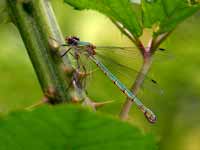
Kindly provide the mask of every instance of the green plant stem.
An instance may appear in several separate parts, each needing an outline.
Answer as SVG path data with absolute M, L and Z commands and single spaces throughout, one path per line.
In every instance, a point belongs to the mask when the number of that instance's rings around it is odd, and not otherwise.
M 149 71 L 150 68 L 152 63 L 152 59 L 153 55 L 161 43 L 169 36 L 171 32 L 166 32 L 159 36 L 156 36 L 149 41 L 149 44 L 147 48 L 144 47 L 142 43 L 139 39 L 136 39 L 133 41 L 136 45 L 140 51 L 143 57 L 143 64 L 138 74 L 134 83 L 131 88 L 131 90 L 136 96 L 139 90 L 142 85 L 145 78 L 145 77 Z M 120 119 L 125 120 L 128 118 L 128 115 L 132 106 L 134 102 L 127 98 L 125 102 L 119 115 Z
M 53 13 L 50 2 L 47 0 L 7 0 L 7 3 L 10 10 L 10 15 L 14 24 L 15 24 L 19 31 L 23 40 L 32 63 L 35 70 L 42 89 L 44 94 L 48 98 L 51 103 L 55 103 L 66 102 L 71 99 L 70 95 L 68 91 L 68 85 L 67 78 L 64 72 L 63 67 L 63 62 L 59 55 L 54 46 L 49 43 L 49 38 L 51 37 L 63 43 L 63 38 L 60 31 Z M 70 63 L 67 59 L 65 62 Z
M 162 34 L 158 36 L 155 36 L 152 41 L 152 54 L 157 50 L 160 45 L 172 32 L 171 30 L 171 32 L 167 32 Z
M 139 72 L 133 85 L 132 84 L 131 90 L 136 96 L 141 86 L 142 85 L 145 78 L 145 76 L 148 72 L 151 66 L 152 62 L 151 56 L 149 57 L 148 57 L 145 59 L 144 60 L 143 64 Z M 134 102 L 131 100 L 127 98 L 124 104 L 120 113 L 120 117 L 122 120 L 126 120 L 128 117 L 128 115 L 132 105 L 133 105 Z

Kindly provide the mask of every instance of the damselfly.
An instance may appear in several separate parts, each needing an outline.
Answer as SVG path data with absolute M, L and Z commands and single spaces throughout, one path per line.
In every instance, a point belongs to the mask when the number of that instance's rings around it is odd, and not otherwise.
M 78 59 L 80 55 L 84 55 L 88 57 L 91 61 L 95 63 L 100 70 L 119 88 L 125 95 L 133 101 L 134 101 L 137 106 L 144 114 L 150 123 L 155 123 L 157 119 L 155 114 L 141 102 L 139 98 L 138 98 L 116 77 L 108 70 L 106 66 L 97 59 L 95 55 L 96 55 L 96 50 L 95 52 L 96 46 L 88 42 L 80 41 L 79 38 L 75 37 L 69 37 L 67 38 L 66 39 L 66 44 L 61 45 L 63 46 L 67 46 L 69 47 L 66 52 L 65 52 L 61 55 L 63 56 L 71 50 L 73 49 L 74 50 L 74 54 L 71 54 L 77 59 Z M 118 47 L 119 48 L 123 49 L 124 48 Z M 80 65 L 79 63 L 78 65 Z

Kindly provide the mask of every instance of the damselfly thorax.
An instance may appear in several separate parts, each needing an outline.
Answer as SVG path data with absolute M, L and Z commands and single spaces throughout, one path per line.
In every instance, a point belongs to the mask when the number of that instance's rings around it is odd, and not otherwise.
M 76 53 L 80 53 L 81 55 L 81 53 L 88 54 L 88 56 L 91 56 L 96 55 L 96 51 L 95 50 L 96 46 L 88 42 L 81 42 L 79 38 L 72 36 L 73 37 L 68 37 L 65 39 L 67 44 L 70 46 L 72 46 L 68 49 L 73 48 L 76 50 Z M 86 52 L 88 53 L 85 53 Z

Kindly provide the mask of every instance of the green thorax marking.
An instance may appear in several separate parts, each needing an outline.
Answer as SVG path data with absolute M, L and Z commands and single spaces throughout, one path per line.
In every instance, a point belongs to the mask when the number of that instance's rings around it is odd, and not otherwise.
M 91 44 L 92 43 L 82 41 L 78 41 L 78 46 L 87 46 Z

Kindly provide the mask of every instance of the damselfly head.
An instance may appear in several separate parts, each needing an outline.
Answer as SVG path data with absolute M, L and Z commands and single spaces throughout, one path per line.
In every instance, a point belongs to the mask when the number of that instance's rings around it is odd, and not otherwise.
M 77 45 L 80 40 L 78 37 L 72 36 L 68 36 L 70 37 L 66 37 L 65 40 L 67 44 L 72 45 Z

